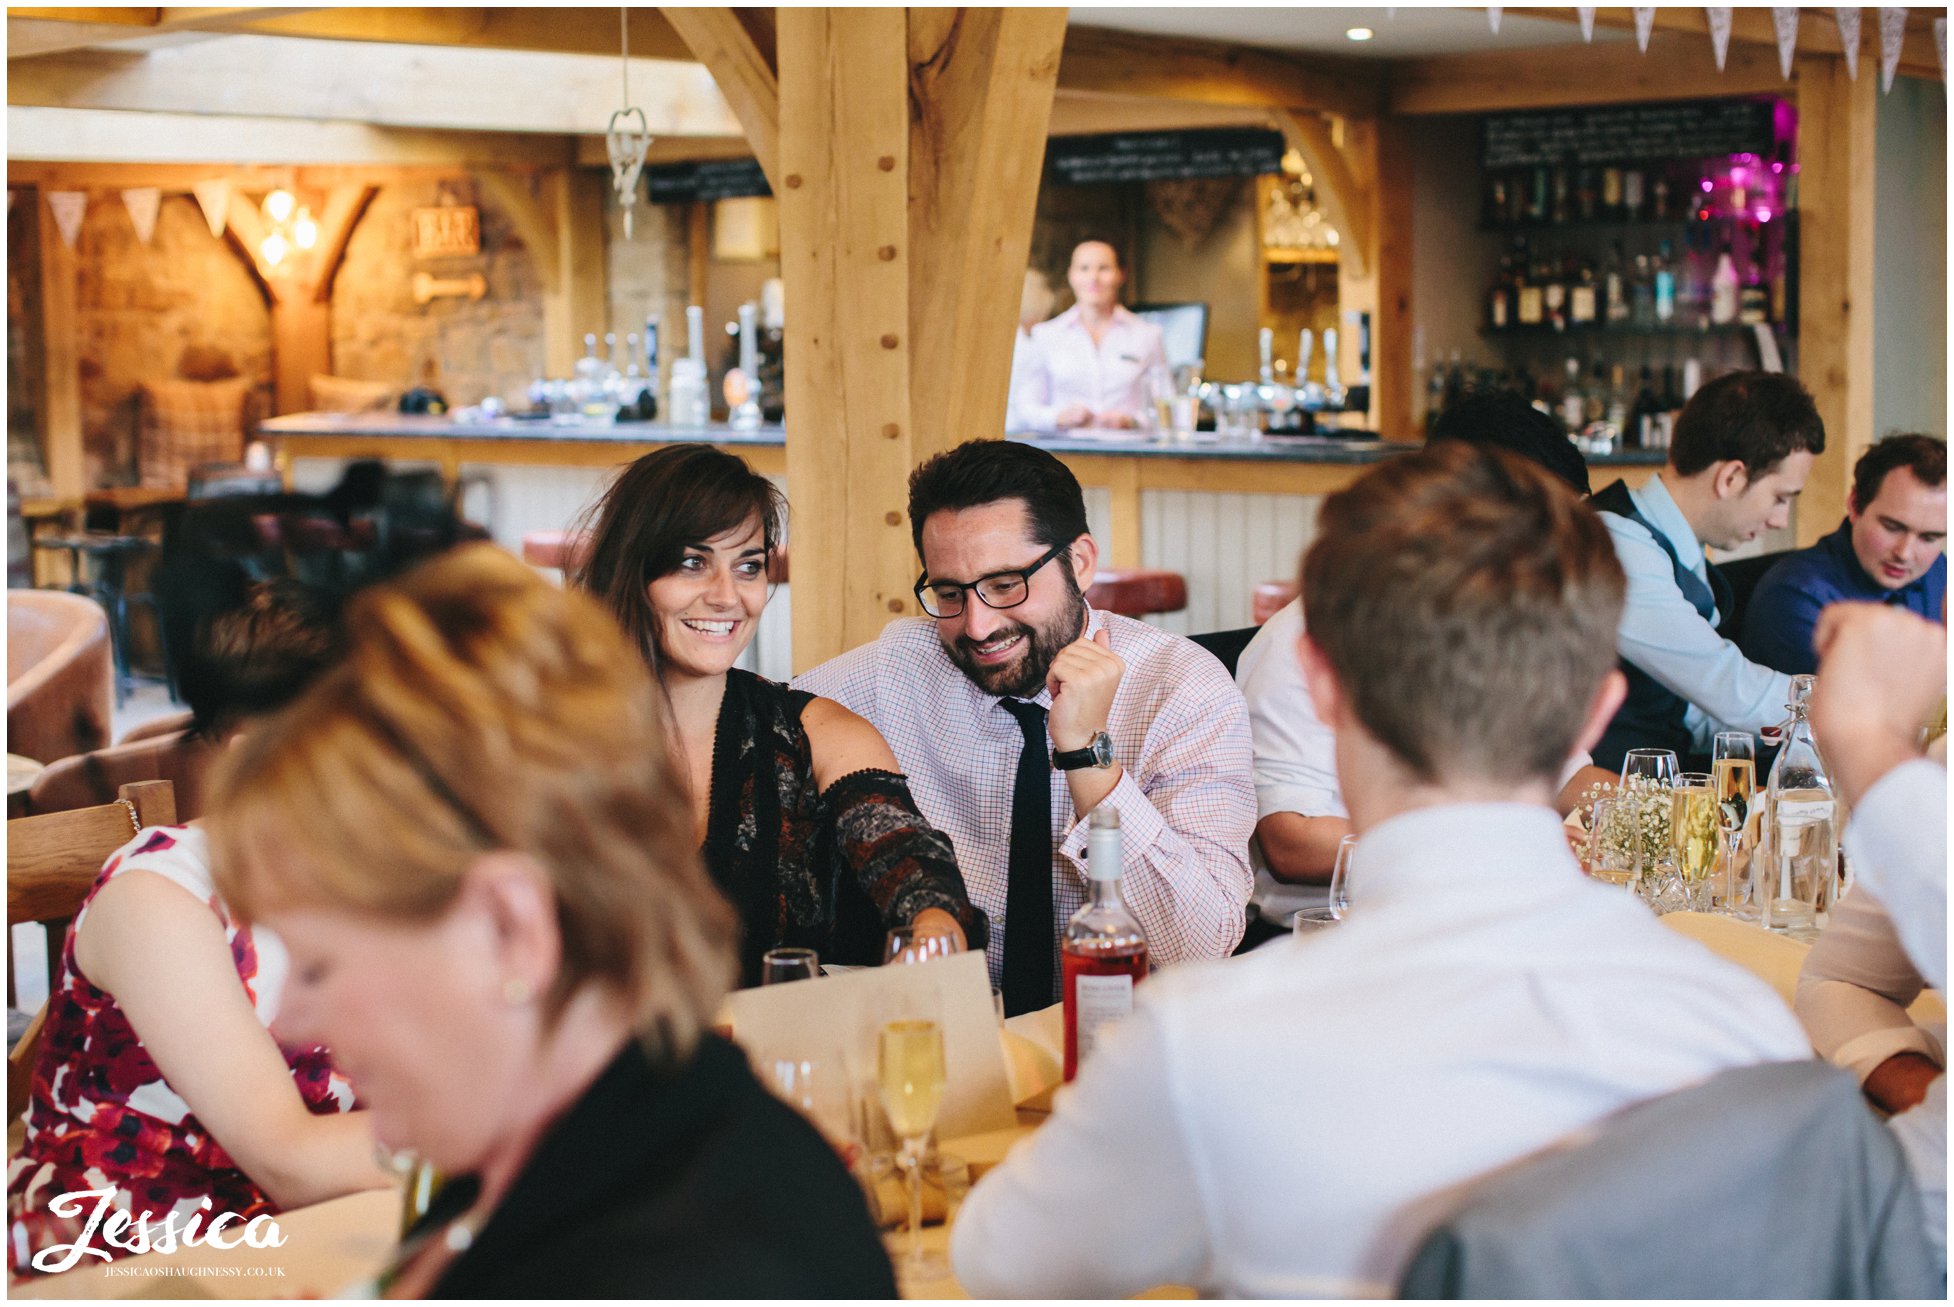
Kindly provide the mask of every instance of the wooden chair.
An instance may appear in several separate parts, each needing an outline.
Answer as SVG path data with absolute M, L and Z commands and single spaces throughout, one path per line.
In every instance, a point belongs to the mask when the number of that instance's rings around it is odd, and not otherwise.
M 49 927 L 49 993 L 58 977 L 60 951 L 67 927 L 80 908 L 109 855 L 143 829 L 176 822 L 173 786 L 165 780 L 125 784 L 116 803 L 8 821 L 7 923 L 10 928 L 31 921 Z M 17 1118 L 25 1108 L 48 1009 L 44 1003 L 8 1057 L 8 1120 Z
M 1085 593 L 1088 601 L 1095 608 L 1135 618 L 1181 611 L 1187 606 L 1187 588 L 1184 576 L 1178 572 L 1160 569 L 1102 569 Z

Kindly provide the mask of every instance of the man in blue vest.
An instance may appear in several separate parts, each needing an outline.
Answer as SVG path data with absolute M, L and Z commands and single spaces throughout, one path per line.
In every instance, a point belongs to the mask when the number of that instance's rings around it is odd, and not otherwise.
M 1717 634 L 1717 622 L 1730 603 L 1729 587 L 1704 554 L 1704 547 L 1735 549 L 1767 529 L 1782 529 L 1825 440 L 1823 423 L 1809 394 L 1796 379 L 1779 373 L 1737 372 L 1699 388 L 1676 420 L 1667 466 L 1636 491 L 1617 481 L 1591 497 L 1609 531 L 1629 586 L 1616 644 L 1630 692 L 1593 753 L 1595 765 L 1615 770 L 1631 747 L 1665 748 L 1706 764 L 1712 735 L 1723 728 L 1758 732 L 1784 719 L 1789 687 L 1787 676 L 1746 659 L 1739 647 Z

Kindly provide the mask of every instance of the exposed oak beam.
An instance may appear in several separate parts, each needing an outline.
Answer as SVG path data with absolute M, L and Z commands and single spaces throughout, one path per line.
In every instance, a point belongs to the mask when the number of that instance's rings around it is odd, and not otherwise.
M 764 174 L 777 189 L 779 184 L 780 89 L 777 71 L 734 9 L 713 7 L 668 7 L 663 13 L 693 55 L 708 70 L 739 123 Z
M 1937 79 L 1941 76 L 1931 23 L 1946 14 L 1945 9 L 1909 9 L 1899 71 L 1905 75 Z M 1796 47 L 1800 55 L 1841 55 L 1844 46 L 1830 8 L 1802 7 Z M 1769 8 L 1736 8 L 1732 9 L 1731 44 L 1750 43 L 1776 51 L 1775 25 Z M 1708 41 L 1708 22 L 1704 10 L 1698 7 L 1670 6 L 1655 8 L 1655 30 L 1691 34 Z M 1861 27 L 1861 67 L 1877 68 L 1879 29 L 1876 9 L 1865 12 Z M 1610 7 L 1596 9 L 1595 27 L 1631 31 L 1634 25 L 1632 8 Z M 1507 8 L 1509 14 L 1574 23 L 1578 17 L 1571 7 Z
M 7 107 L 7 158 L 79 163 L 328 165 L 370 164 L 378 166 L 563 165 L 576 156 L 573 138 L 505 133 L 393 129 L 353 123 L 21 106 Z
M 1208 41 L 1161 37 L 1075 26 L 1067 29 L 1058 78 L 1060 92 L 1078 91 L 1334 113 L 1356 117 L 1376 114 L 1381 101 L 1379 65 L 1332 56 L 1295 56 Z
M 1630 43 L 1580 45 L 1441 56 L 1398 62 L 1391 70 L 1388 109 L 1393 114 L 1467 113 L 1605 103 L 1641 102 L 1698 97 L 1710 93 L 1732 96 L 1781 91 L 1784 86 L 1775 51 L 1752 44 L 1731 44 L 1724 72 L 1718 73 L 1709 40 L 1674 32 L 1656 32 L 1645 57 Z

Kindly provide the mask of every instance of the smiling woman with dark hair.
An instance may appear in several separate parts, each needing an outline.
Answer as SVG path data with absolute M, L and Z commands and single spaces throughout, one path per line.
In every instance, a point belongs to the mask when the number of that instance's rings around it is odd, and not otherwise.
M 618 478 L 594 510 L 589 555 L 574 580 L 606 605 L 656 673 L 682 773 L 689 782 L 694 834 L 716 883 L 741 912 L 743 979 L 755 984 L 765 951 L 783 945 L 811 947 L 826 961 L 875 963 L 887 928 L 931 923 L 981 942 L 980 917 L 968 901 L 950 842 L 919 814 L 889 747 L 871 725 L 833 701 L 783 687 L 733 665 L 747 647 L 769 597 L 768 562 L 781 543 L 785 507 L 778 489 L 735 456 L 705 445 L 667 447 L 638 459 Z

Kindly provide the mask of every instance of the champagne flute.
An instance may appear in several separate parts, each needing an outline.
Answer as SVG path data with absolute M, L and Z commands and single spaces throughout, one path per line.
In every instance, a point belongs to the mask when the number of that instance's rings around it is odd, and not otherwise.
M 892 929 L 887 933 L 881 964 L 916 964 L 962 952 L 963 947 L 955 933 L 947 927 L 909 924 Z
M 1348 873 L 1357 841 L 1356 835 L 1345 835 L 1339 842 L 1329 887 L 1328 908 L 1330 915 L 1337 920 L 1342 920 L 1349 911 Z
M 799 980 L 818 978 L 820 974 L 818 954 L 813 949 L 794 947 L 782 947 L 769 950 L 763 955 L 760 982 L 762 986 Z
M 926 1145 L 945 1096 L 947 1076 L 942 1027 L 934 992 L 906 992 L 891 1000 L 878 1034 L 877 1079 L 880 1097 L 891 1127 L 901 1142 L 900 1163 L 908 1175 L 910 1249 L 899 1269 L 913 1280 L 929 1280 L 947 1275 L 947 1264 L 941 1253 L 925 1252 L 922 1234 L 922 1167 Z
M 1711 875 L 1717 864 L 1722 823 L 1711 774 L 1705 773 L 1683 773 L 1677 777 L 1672 800 L 1672 844 L 1677 868 L 1683 878 L 1679 893 L 1693 911 L 1706 906 Z
M 1679 769 L 1677 756 L 1673 751 L 1665 749 L 1638 748 L 1627 750 L 1619 778 L 1625 782 L 1629 777 L 1639 775 L 1659 784 L 1673 785 Z
M 1735 915 L 1755 917 L 1755 909 L 1739 858 L 1755 799 L 1755 739 L 1749 732 L 1731 731 L 1715 735 L 1712 757 L 1712 775 L 1722 835 L 1723 876 L 1718 907 Z

